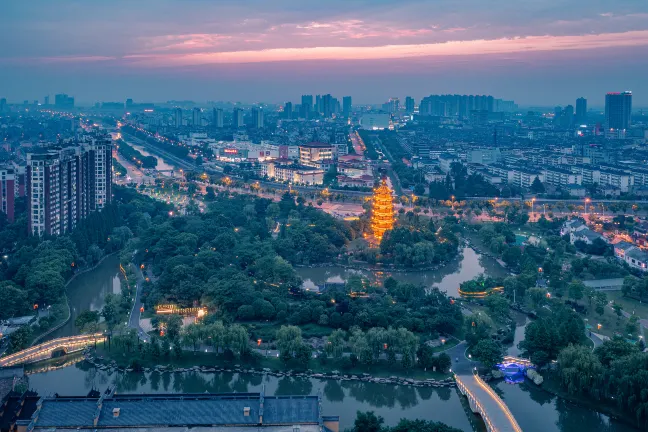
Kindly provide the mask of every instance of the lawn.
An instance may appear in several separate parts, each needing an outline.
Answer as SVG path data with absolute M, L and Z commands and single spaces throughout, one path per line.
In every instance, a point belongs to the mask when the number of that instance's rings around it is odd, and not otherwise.
M 633 312 L 637 315 L 642 319 L 648 319 L 648 304 L 644 303 L 641 303 L 637 300 L 626 297 L 624 297 L 622 291 L 607 291 L 606 294 L 608 299 L 615 302 L 623 307 L 623 310 L 627 312 L 632 314 Z

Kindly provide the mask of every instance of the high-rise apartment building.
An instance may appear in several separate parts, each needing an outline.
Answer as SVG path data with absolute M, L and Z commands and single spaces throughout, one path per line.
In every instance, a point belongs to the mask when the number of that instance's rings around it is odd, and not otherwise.
M 311 95 L 302 95 L 301 102 L 301 106 L 300 117 L 307 119 L 311 117 L 311 114 L 313 110 L 313 96 Z
M 407 113 L 413 113 L 415 109 L 415 102 L 413 98 L 409 96 L 407 96 L 405 100 L 405 109 Z
M 326 118 L 331 117 L 334 111 L 335 107 L 334 102 L 334 98 L 329 94 L 321 96 L 320 103 L 320 113 Z
M 254 107 L 253 109 L 252 107 L 252 127 L 257 128 L 259 129 L 264 127 L 264 113 L 262 108 L 258 107 Z
M 350 96 L 347 96 L 343 97 L 343 116 L 345 117 L 349 117 L 352 111 L 352 97 Z
M 56 95 L 55 96 L 55 107 L 59 109 L 69 109 L 74 108 L 74 98 L 70 97 L 66 94 L 58 94 Z
M 288 119 L 292 119 L 293 113 L 293 106 L 292 102 L 286 102 L 284 106 L 283 115 L 284 113 L 284 118 Z
M 585 124 L 587 121 L 587 99 L 581 97 L 576 100 L 576 107 L 575 120 L 578 125 Z
M 234 108 L 233 113 L 233 127 L 235 128 L 239 128 L 244 127 L 244 119 L 243 110 L 240 108 Z
M 202 109 L 197 107 L 196 106 L 193 110 L 193 115 L 192 119 L 193 121 L 193 126 L 202 126 Z
M 9 222 L 14 222 L 14 203 L 16 192 L 16 176 L 13 167 L 0 166 L 0 211 L 6 214 L 6 216 Z
M 217 128 L 223 128 L 224 126 L 224 112 L 222 108 L 214 108 L 213 111 L 213 126 Z
M 605 128 L 608 130 L 627 130 L 631 124 L 632 94 L 629 90 L 621 93 L 607 93 L 605 101 Z
M 182 127 L 183 123 L 183 116 L 182 109 L 177 107 L 174 111 L 174 125 L 177 129 L 178 128 Z
M 88 214 L 103 209 L 112 199 L 112 141 L 109 135 L 82 136 L 81 141 L 70 147 L 43 150 L 37 153 L 28 153 L 26 174 L 27 188 L 28 220 L 29 232 L 34 235 L 60 235 L 72 231 L 80 220 L 84 219 Z
M 4 112 L 6 110 L 7 106 L 7 102 L 6 98 L 1 98 L 0 101 L 0 113 Z

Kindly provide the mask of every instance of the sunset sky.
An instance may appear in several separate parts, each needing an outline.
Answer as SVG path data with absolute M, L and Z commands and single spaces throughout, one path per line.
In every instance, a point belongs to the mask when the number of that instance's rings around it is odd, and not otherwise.
M 648 106 L 648 0 L 403 0 L 399 1 L 367 0 L 6 0 L 0 2 L 1 41 L 0 46 L 0 95 L 11 101 L 41 99 L 47 94 L 66 92 L 82 102 L 126 99 L 165 101 L 171 99 L 296 102 L 303 93 L 328 93 L 353 96 L 356 103 L 378 103 L 392 96 L 423 96 L 436 93 L 489 94 L 527 105 L 573 104 L 577 97 L 586 96 L 592 105 L 602 105 L 605 91 L 633 90 L 635 106 Z

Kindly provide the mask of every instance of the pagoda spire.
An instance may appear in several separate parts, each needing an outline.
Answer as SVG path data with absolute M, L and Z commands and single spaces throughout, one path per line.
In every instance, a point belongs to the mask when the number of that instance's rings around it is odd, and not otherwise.
M 394 224 L 394 208 L 392 195 L 392 191 L 387 184 L 386 178 L 383 176 L 380 186 L 374 188 L 372 202 L 372 211 L 371 224 L 374 236 L 378 242 L 380 242 L 385 232 L 392 229 Z

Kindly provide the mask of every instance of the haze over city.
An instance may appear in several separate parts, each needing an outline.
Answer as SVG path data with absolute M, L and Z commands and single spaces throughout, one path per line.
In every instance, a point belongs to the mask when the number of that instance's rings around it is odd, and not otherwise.
M 517 1 L 429 1 L 407 0 L 396 3 L 379 0 L 331 1 L 192 0 L 94 1 L 61 0 L 55 1 L 2 1 L 0 13 L 4 41 L 0 47 L 0 80 L 4 96 L 10 100 L 40 98 L 45 94 L 63 92 L 75 95 L 79 103 L 132 98 L 149 101 L 178 100 L 225 100 L 249 102 L 281 102 L 308 93 L 352 94 L 356 103 L 378 103 L 389 97 L 408 94 L 418 98 L 430 94 L 496 94 L 525 106 L 550 106 L 569 103 L 581 96 L 588 98 L 592 107 L 602 107 L 604 91 L 634 91 L 636 108 L 648 104 L 648 89 L 643 72 L 648 65 L 648 5 L 642 0 Z

